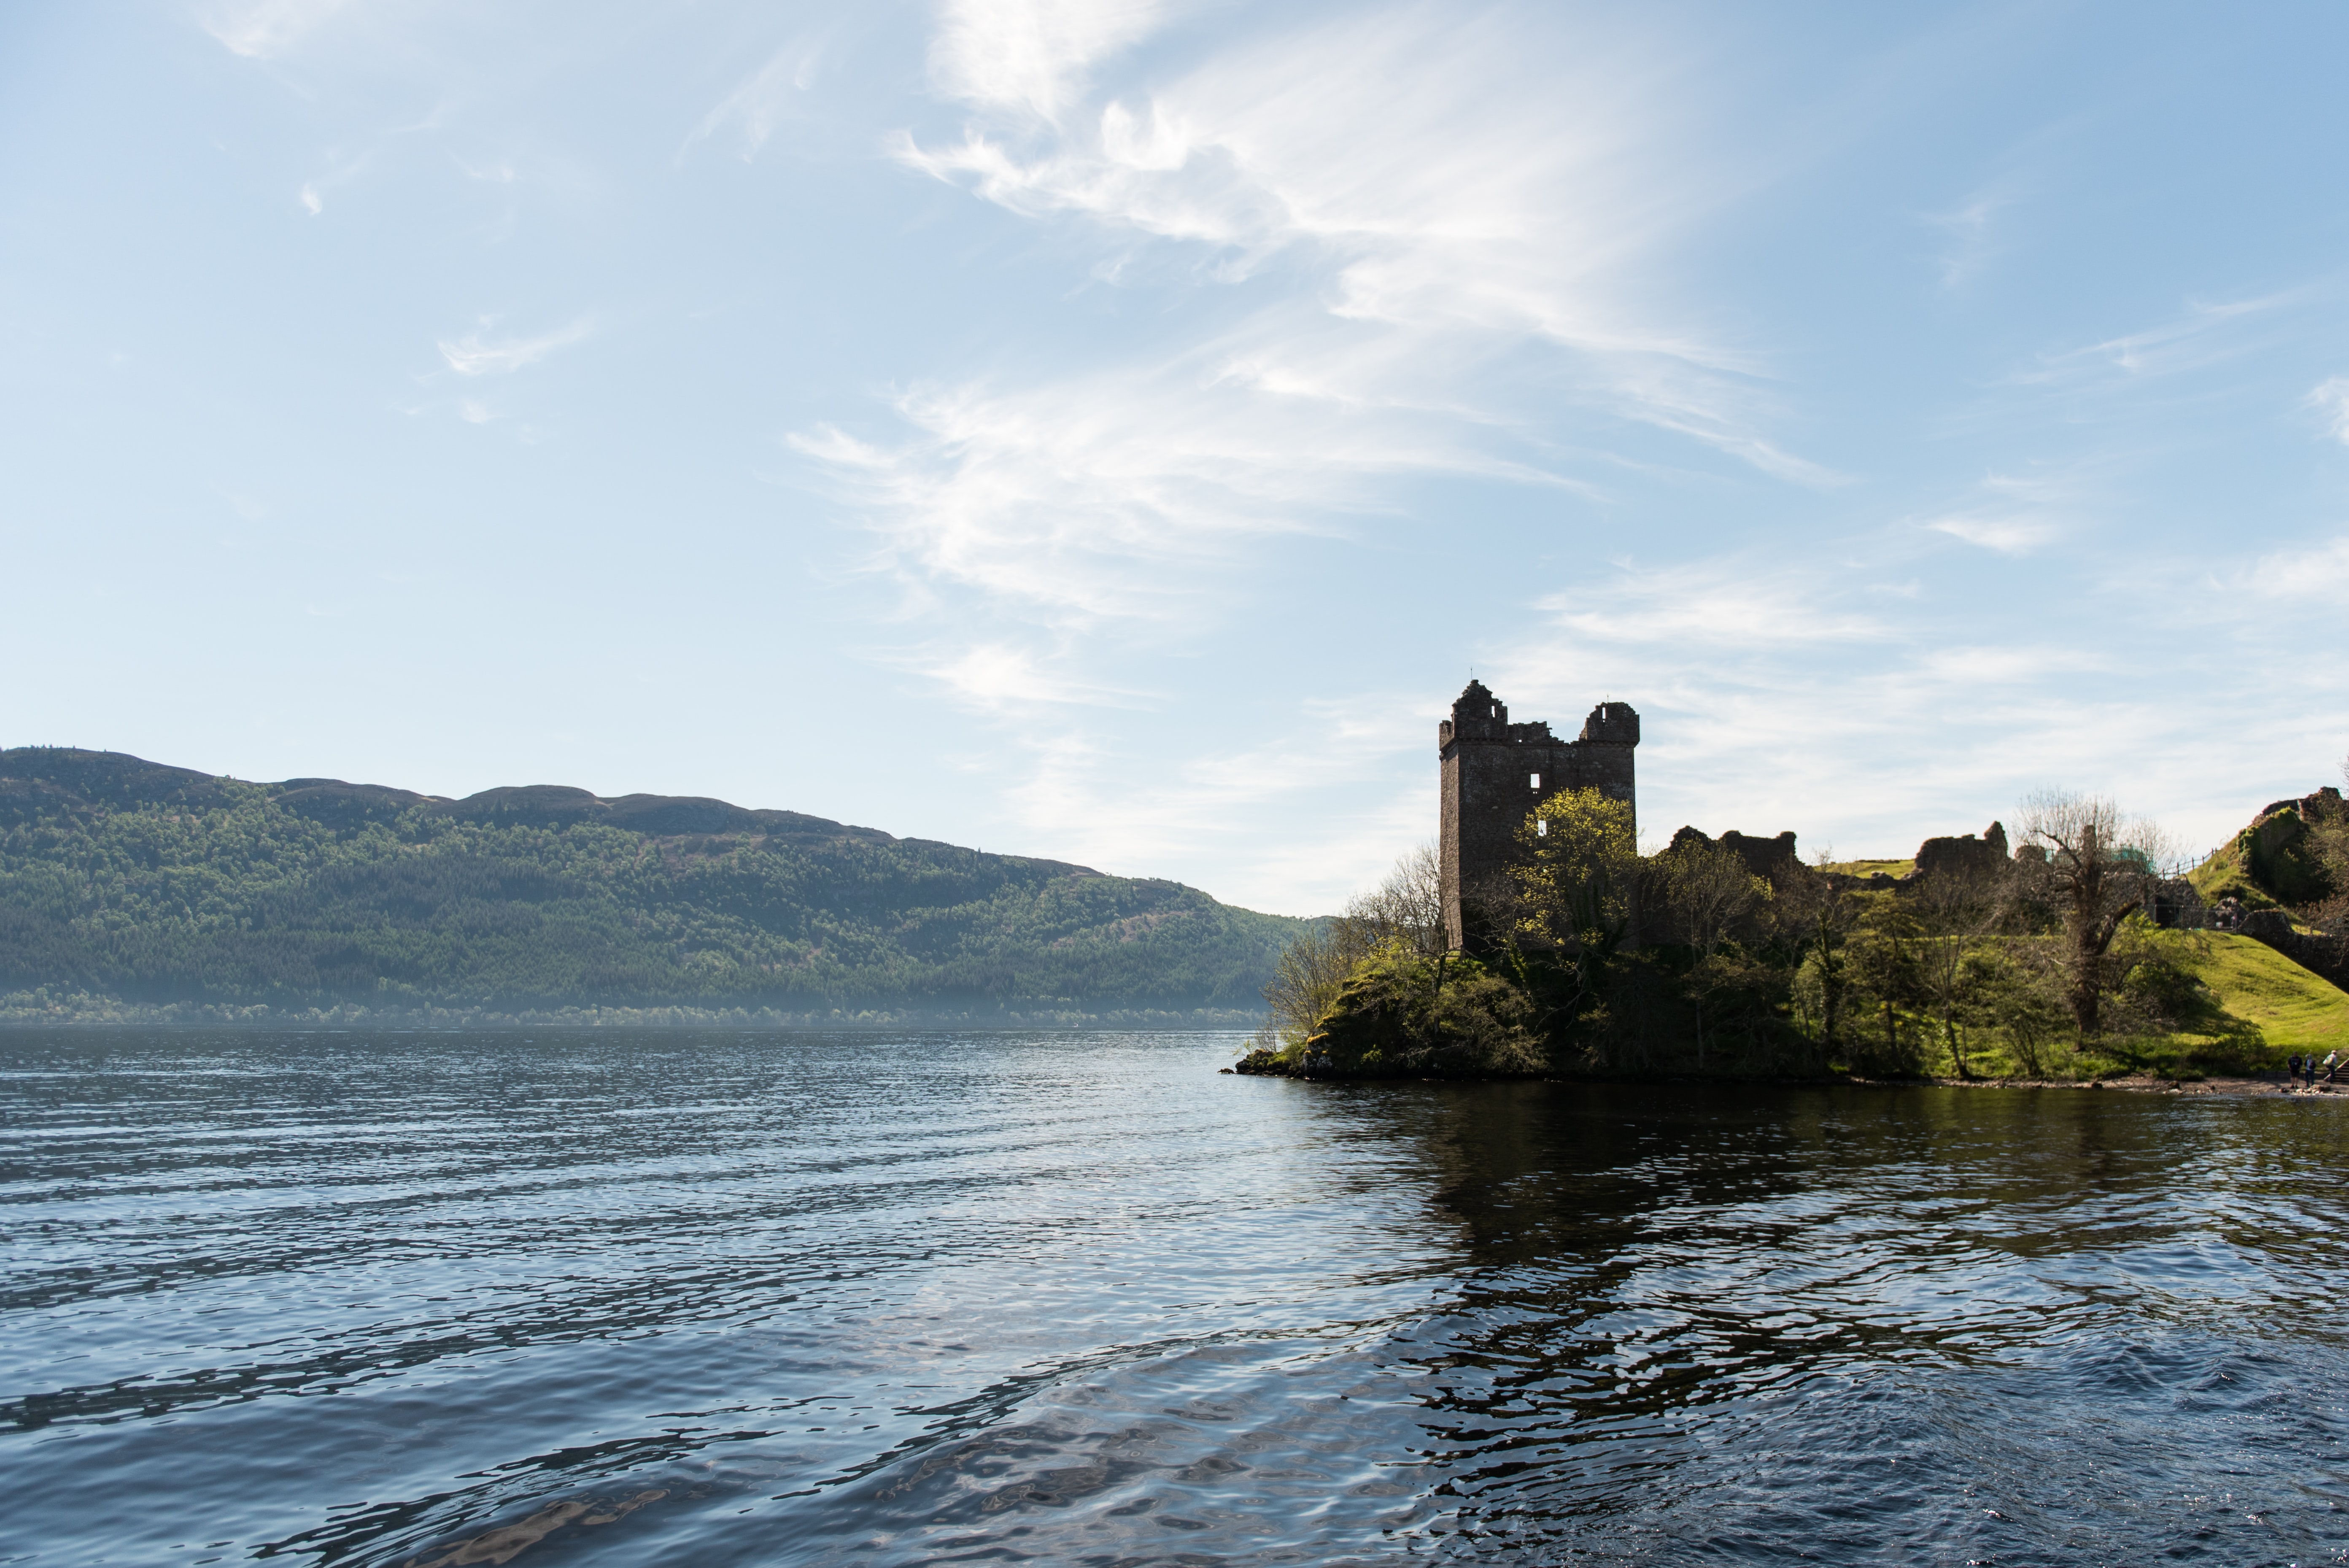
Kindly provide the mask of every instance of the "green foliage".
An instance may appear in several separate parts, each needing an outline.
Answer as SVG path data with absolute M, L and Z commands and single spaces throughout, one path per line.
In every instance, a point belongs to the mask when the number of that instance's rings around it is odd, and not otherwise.
M 2277 901 L 2259 885 L 2251 867 L 2246 841 L 2248 830 L 2214 851 L 2204 862 L 2188 873 L 2188 880 L 2205 901 L 2214 904 L 2231 897 L 2251 909 L 2277 907 Z
M 1820 872 L 1847 875 L 1863 879 L 1878 875 L 1898 879 L 1910 875 L 1917 866 L 1912 856 L 1907 859 L 1866 859 L 1827 862 L 1817 867 Z
M 1541 1072 L 1548 1063 L 1535 1028 L 1535 1002 L 1526 989 L 1473 960 L 1448 954 L 1432 957 L 1402 943 L 1384 944 L 1356 965 L 1295 1059 L 1312 1076 L 1497 1077 Z
M 2336 891 L 2301 809 L 2294 804 L 2268 814 L 2237 836 L 2254 881 L 2278 902 L 2289 905 L 2320 901 Z
M 2124 975 L 2121 992 L 2169 1024 L 2184 1024 L 2209 1018 L 2220 1011 L 2215 994 L 2189 969 L 2162 958 L 2148 958 L 2134 964 Z
M 1920 1026 L 1930 999 L 1923 965 L 1927 952 L 1915 918 L 1889 894 L 1876 897 L 1857 936 L 1848 944 L 1848 977 L 1854 997 L 1863 1005 L 1852 1010 L 1843 1042 L 1846 1058 L 1854 1070 L 1876 1078 L 1924 1077 L 1932 1043 L 1930 1028 Z
M 1518 855 L 1510 871 L 1515 892 L 1514 916 L 1507 928 L 1516 938 L 1546 946 L 1610 945 L 1620 941 L 1632 918 L 1640 866 L 1631 808 L 1591 788 L 1553 793 L 1538 804 L 1516 834 Z
M 2188 875 L 2199 894 L 2211 903 L 2233 896 L 2249 908 L 2313 904 L 2349 892 L 2349 823 L 2339 802 L 2320 795 L 2280 806 L 2240 830 Z
M 2157 931 L 2138 909 L 2154 860 L 2148 839 L 2103 801 L 2050 795 L 2034 805 L 2037 851 L 1996 867 L 1946 869 L 1895 887 L 1784 863 L 1759 879 L 1733 849 L 1690 832 L 1643 862 L 1631 850 L 1629 810 L 1591 790 L 1552 795 L 1526 820 L 1506 886 L 1485 889 L 1468 944 L 1483 962 L 1455 958 L 1487 1041 L 1526 1034 L 1547 1073 L 1601 1076 L 1809 1076 L 1835 1069 L 1881 1078 L 1951 1076 L 2077 1080 L 2131 1070 L 2174 1076 L 2275 1070 L 2292 1049 L 2349 1048 L 2349 995 L 2271 948 L 2240 935 Z M 1251 1069 L 1338 1075 L 1529 1070 L 1520 1066 L 1476 1069 L 1479 1052 L 1522 1061 L 1519 1047 L 1442 1048 L 1424 955 L 1407 965 L 1399 949 L 1362 957 L 1327 943 L 1311 1024 L 1252 1059 Z M 2349 826 L 2337 809 L 2312 797 L 2310 824 L 2295 810 L 2270 812 L 2235 848 L 2246 874 L 2299 846 L 2349 882 Z
M 1495 1076 L 1535 1070 L 1560 1076 L 1815 1076 L 1834 1068 L 1878 1078 L 1951 1076 L 2080 1080 L 2132 1071 L 2175 1077 L 2274 1070 L 2292 1049 L 2349 1048 L 2349 995 L 2266 945 L 2239 934 L 2158 931 L 2140 914 L 2123 918 L 2099 965 L 2100 1027 L 2083 1035 L 2060 891 L 2027 863 L 2005 877 L 1930 879 L 1912 888 L 1861 890 L 1790 864 L 1759 887 L 1733 855 L 1692 839 L 1628 872 L 1605 855 L 1606 815 L 1558 813 L 1520 901 L 1488 928 L 1477 958 L 1436 959 L 1397 940 L 1349 962 L 1342 957 L 1320 974 L 1322 1002 L 1311 1026 L 1251 1057 L 1242 1069 L 1322 1076 Z M 1611 894 L 1638 886 L 1644 941 L 1634 944 Z
M 1315 923 L 1234 909 L 1175 882 L 1101 876 L 1079 867 L 910 841 L 787 813 L 635 798 L 637 821 L 691 807 L 728 831 L 651 833 L 612 824 L 619 811 L 549 811 L 525 799 L 488 811 L 390 792 L 296 790 L 202 777 L 101 754 L 0 752 L 0 991 L 47 986 L 135 1001 L 295 1005 L 754 1007 L 954 1011 L 1252 1008 L 1282 946 Z

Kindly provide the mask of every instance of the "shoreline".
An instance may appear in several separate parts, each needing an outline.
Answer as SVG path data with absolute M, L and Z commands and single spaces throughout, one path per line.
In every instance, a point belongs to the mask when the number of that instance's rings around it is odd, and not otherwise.
M 2312 1087 L 2271 1078 L 2217 1074 L 2197 1079 L 2170 1079 L 2138 1074 L 2092 1080 L 2001 1079 L 1941 1078 L 1916 1080 L 1853 1080 L 1889 1087 L 1904 1082 L 1937 1087 L 1982 1088 L 2045 1088 L 2112 1089 L 2127 1092 L 2313 1098 L 2349 1094 L 2349 1082 L 2321 1083 Z
M 1400 1075 L 1392 1078 L 1324 1076 L 1247 1068 L 1237 1064 L 1219 1069 L 1221 1075 L 1274 1078 L 1313 1083 L 1381 1083 L 1402 1082 L 1474 1084 L 1513 1082 L 1554 1084 L 1763 1085 L 1785 1088 L 1863 1087 L 1873 1088 L 2059 1089 L 2209 1096 L 2295 1098 L 2349 1097 L 2349 1081 L 2306 1086 L 2275 1078 L 2217 1074 L 2196 1079 L 2164 1078 L 2146 1074 L 2129 1074 L 2090 1080 L 1936 1077 L 1904 1078 L 1874 1078 L 1853 1075 L 1805 1078 L 1585 1077 L 1546 1075 L 1518 1077 L 1458 1078 Z

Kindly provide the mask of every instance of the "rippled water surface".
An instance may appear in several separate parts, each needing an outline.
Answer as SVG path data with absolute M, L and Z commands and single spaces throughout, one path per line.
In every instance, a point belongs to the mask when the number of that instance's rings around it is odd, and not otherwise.
M 1218 1076 L 1235 1041 L 1199 1035 L 237 1034 L 0 1034 L 0 1563 L 176 1564 L 274 1557 L 333 1563 L 1348 1563 L 1402 1558 L 1966 1563 L 2349 1561 L 2349 1375 L 2340 1222 L 2349 1108 L 2332 1100 L 2130 1096 L 2113 1092 L 1297 1084 Z

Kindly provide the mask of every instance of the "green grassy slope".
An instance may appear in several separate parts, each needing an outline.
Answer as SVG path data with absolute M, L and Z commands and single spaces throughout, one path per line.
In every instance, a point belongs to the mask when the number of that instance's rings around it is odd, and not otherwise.
M 1907 859 L 1865 859 L 1838 861 L 1823 865 L 1818 869 L 1829 872 L 1861 877 L 1881 874 L 1898 878 L 1910 874 L 1915 870 L 1915 861 L 1913 857 Z
M 1111 877 L 1062 862 L 978 852 L 782 811 L 751 811 L 716 800 L 638 796 L 608 800 L 557 786 L 493 790 L 458 802 L 320 779 L 259 784 L 209 777 L 115 754 L 23 748 L 0 753 L 0 993 L 46 987 L 147 1003 L 409 1006 L 771 1007 L 798 1013 L 864 1008 L 940 1013 L 1253 1009 L 1278 949 L 1308 923 L 1235 909 L 1174 882 Z
M 2285 1051 L 2349 1049 L 2349 995 L 2277 951 L 2251 938 L 2228 932 L 2165 933 L 2161 954 L 2194 973 L 2216 995 L 2228 1018 L 2254 1026 L 2268 1049 Z

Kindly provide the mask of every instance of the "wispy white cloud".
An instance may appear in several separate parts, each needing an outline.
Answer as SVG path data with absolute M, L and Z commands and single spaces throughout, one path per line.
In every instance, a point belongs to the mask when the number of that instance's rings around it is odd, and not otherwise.
M 913 656 L 893 659 L 938 681 L 971 708 L 997 713 L 1059 707 L 1134 707 L 1143 695 L 1077 678 L 1028 649 L 997 640 L 947 652 L 925 650 Z
M 1561 368 L 1612 413 L 1681 433 L 1782 479 L 1826 484 L 1837 477 L 1761 432 L 1752 355 L 1683 320 L 1653 298 L 1641 264 L 1731 190 L 1733 180 L 1690 151 L 1673 109 L 1693 96 L 1662 53 L 1587 27 L 1574 54 L 1527 59 L 1518 16 L 1401 7 L 1232 47 L 1183 77 L 1148 92 L 1077 108 L 1063 67 L 1004 67 L 965 94 L 999 108 L 1029 105 L 1035 120 L 969 125 L 960 142 L 933 147 L 902 137 L 898 155 L 910 165 L 1030 217 L 1081 216 L 1110 234 L 1197 249 L 1212 278 L 1238 283 L 1281 258 L 1309 274 L 1321 310 L 1366 329 L 1549 346 L 1571 356 Z M 1112 7 L 1103 34 L 1123 40 L 1149 13 Z
M 514 184 L 521 177 L 512 161 L 503 159 L 477 162 L 452 154 L 451 160 L 467 179 L 481 183 L 502 184 Z
M 198 12 L 199 25 L 232 52 L 251 58 L 274 58 L 345 7 L 348 0 L 244 0 L 205 6 Z
M 1195 67 L 1145 88 L 1102 88 L 1166 14 L 1153 5 L 968 3 L 944 11 L 930 55 L 936 90 L 973 110 L 957 140 L 897 139 L 902 161 L 1015 213 L 1107 248 L 1101 277 L 1151 279 L 1264 304 L 1213 306 L 1187 347 L 1017 384 L 999 376 L 922 386 L 893 400 L 905 431 L 886 438 L 821 425 L 790 438 L 882 541 L 874 562 L 920 592 L 967 591 L 993 610 L 1067 634 L 1111 622 L 1212 624 L 1203 609 L 1268 537 L 1344 533 L 1397 508 L 1403 482 L 1433 476 L 1485 480 L 1596 499 L 1622 441 L 1680 438 L 1698 465 L 1717 454 L 1782 481 L 1826 488 L 1844 479 L 1778 437 L 1774 389 L 1762 357 L 1677 310 L 1655 283 L 1657 259 L 1740 183 L 1694 147 L 1686 54 L 1582 20 L 1568 48 L 1525 49 L 1526 14 L 1395 6 L 1319 26 L 1233 37 Z M 940 674 L 962 700 L 984 704 L 991 688 Z M 1082 661 L 1085 650 L 1065 640 L 1038 659 Z M 1560 408 L 1581 431 L 1571 449 L 1559 441 Z
M 774 133 L 795 111 L 795 101 L 813 85 L 827 50 L 828 36 L 817 34 L 793 39 L 775 51 L 757 71 L 744 80 L 705 116 L 686 139 L 686 147 L 714 137 L 730 127 L 738 133 L 740 156 L 746 160 L 754 158 Z
M 2054 525 L 2042 518 L 1961 516 L 1940 518 L 1921 525 L 1975 546 L 2012 556 L 2026 555 L 2044 546 L 2056 535 Z
M 1668 645 L 1676 649 L 1704 649 L 1709 657 L 1726 648 L 1754 653 L 1773 647 L 1847 645 L 1889 640 L 1893 633 L 1881 614 L 1856 609 L 1846 602 L 1857 595 L 1837 573 L 1830 582 L 1815 569 L 1775 565 L 1742 554 L 1650 569 L 1626 568 L 1602 586 L 1589 582 L 1536 601 L 1536 607 L 1573 636 L 1628 648 Z
M 2331 435 L 2344 445 L 2349 445 L 2349 377 L 2336 377 L 2326 380 L 2308 394 L 2307 403 L 2325 416 Z
M 929 58 L 932 77 L 943 95 L 985 108 L 1018 109 L 1054 123 L 1085 86 L 1087 74 L 1096 63 L 1144 37 L 1164 21 L 1171 7 L 1147 0 L 949 0 L 942 8 Z
M 1628 564 L 1543 601 L 1549 625 L 1496 636 L 1477 651 L 1478 670 L 1520 717 L 1575 722 L 1601 696 L 1632 700 L 1645 719 L 1640 759 L 1642 833 L 1659 842 L 1679 824 L 1831 838 L 1852 852 L 1905 853 L 1926 833 L 1972 830 L 2047 780 L 2117 794 L 2199 842 L 2232 830 L 2268 788 L 2246 778 L 2292 779 L 2340 754 L 2343 678 L 2304 653 L 2332 635 L 2330 612 L 2349 595 L 2349 533 L 2311 538 L 2246 562 L 2223 540 L 2195 557 L 2167 549 L 2077 553 L 2049 560 L 2007 593 L 1995 568 L 1929 577 L 1917 597 L 1889 603 L 1868 588 L 1887 562 L 1914 551 L 1914 533 L 1897 526 L 1842 551 L 1811 549 L 1794 561 L 1768 552 L 1653 568 Z M 2293 682 L 2228 687 L 2223 721 L 2246 745 L 2213 749 L 2206 741 L 2221 711 L 2188 682 L 2189 667 L 2209 665 L 2265 668 L 2292 660 Z M 2077 492 L 2079 476 L 2048 473 L 2011 482 L 2017 494 L 2053 500 Z
M 314 216 L 319 215 L 323 210 L 322 199 L 316 184 L 306 182 L 300 188 L 299 200 L 309 213 Z
M 1271 738 L 1253 745 L 1216 748 L 1138 779 L 1123 756 L 1083 734 L 1057 729 L 1035 735 L 1022 748 L 1021 780 L 1004 793 L 1023 828 L 1062 847 L 1056 851 L 1108 871 L 1131 874 L 1208 853 L 1238 862 L 1214 891 L 1227 903 L 1297 914 L 1331 913 L 1351 894 L 1375 882 L 1402 849 L 1432 836 L 1433 810 L 1423 789 L 1395 789 L 1388 781 L 1399 758 L 1418 756 L 1433 762 L 1433 720 L 1421 693 L 1355 691 L 1299 702 Z M 1267 842 L 1252 826 L 1267 813 L 1294 810 L 1298 801 L 1312 801 L 1312 827 Z
M 1941 514 L 1916 521 L 1915 526 L 2001 554 L 2021 557 L 2041 551 L 2079 530 L 2101 507 L 2106 477 L 2094 461 L 1985 475 L 1963 503 Z
M 2178 316 L 2153 326 L 2079 347 L 2042 356 L 2038 365 L 2013 377 L 2021 384 L 2064 383 L 2119 375 L 2131 378 L 2164 377 L 2195 371 L 2251 352 L 2262 341 L 2253 328 L 2267 327 L 2279 312 L 2307 298 L 2305 290 L 2291 290 L 2247 299 L 2209 303 L 2189 301 Z
M 1684 820 L 1713 832 L 1798 830 L 1811 846 L 1826 835 L 1857 852 L 1906 852 L 1924 831 L 1970 831 L 2051 772 L 2097 786 L 2166 722 L 2099 698 L 2101 679 L 2137 651 L 2077 647 L 2044 635 L 2001 636 L 2012 627 L 1995 608 L 1935 595 L 1893 607 L 1871 601 L 1866 584 L 1875 563 L 1821 555 L 1795 562 L 1762 554 L 1653 569 L 1631 567 L 1547 601 L 1550 632 L 1483 655 L 1479 670 L 1521 717 L 1546 717 L 1569 729 L 1603 696 L 1630 699 L 1642 711 L 1642 837 L 1658 844 Z M 2051 691 L 2050 676 L 2062 676 L 2070 689 Z
M 1993 220 L 2014 201 L 2011 190 L 2003 185 L 1994 185 L 1972 193 L 1953 210 L 1922 215 L 1921 222 L 1944 234 L 1948 243 L 1940 260 L 1940 285 L 1946 290 L 1959 290 L 1982 272 L 2002 249 L 1996 236 Z
M 1224 344 L 1158 366 L 1073 377 L 1013 392 L 976 386 L 916 389 L 895 402 L 911 438 L 885 445 L 826 426 L 792 435 L 791 446 L 819 464 L 885 543 L 878 563 L 908 578 L 975 589 L 1019 613 L 1066 629 L 1110 621 L 1201 621 L 1203 593 L 1267 536 L 1340 531 L 1347 517 L 1385 511 L 1382 481 L 1423 475 L 1473 476 L 1575 491 L 1580 483 L 1494 449 L 1473 424 L 1390 395 L 1385 374 L 1342 352 L 1322 357 L 1294 343 L 1288 358 L 1251 339 L 1252 358 Z
M 593 320 L 584 316 L 563 328 L 536 337 L 510 337 L 492 340 L 478 331 L 455 340 L 439 340 L 438 348 L 450 369 L 465 377 L 508 373 L 531 366 L 558 349 L 584 341 L 594 333 Z
M 2271 552 L 2262 556 L 2238 578 L 2234 585 L 2254 601 L 2296 600 L 2337 605 L 2349 600 L 2349 535 L 2320 542 Z

